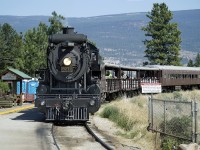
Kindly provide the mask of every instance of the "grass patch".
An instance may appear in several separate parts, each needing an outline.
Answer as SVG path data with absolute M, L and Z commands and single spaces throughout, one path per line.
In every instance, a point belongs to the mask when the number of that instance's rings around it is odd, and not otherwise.
M 119 113 L 119 111 L 117 107 L 111 106 L 107 106 L 107 108 L 106 106 L 102 112 L 101 112 L 100 116 L 104 118 L 107 118 L 112 120 L 116 118 Z
M 137 131 L 123 132 L 124 133 L 120 132 L 116 132 L 118 133 L 116 134 L 126 138 L 130 139 L 134 139 L 136 137 L 140 134 L 140 131 L 137 130 Z
M 154 150 L 163 149 L 163 150 L 168 149 L 175 145 L 180 144 L 180 142 L 170 137 L 166 137 L 165 139 L 158 134 L 147 131 L 148 121 L 148 99 L 151 95 L 144 94 L 146 95 L 140 95 L 132 97 L 134 98 L 129 98 L 123 97 L 117 100 L 113 101 L 109 103 L 103 104 L 99 112 L 98 113 L 101 117 L 106 118 L 113 122 L 123 130 L 120 130 L 115 134 L 120 136 L 131 140 L 135 144 L 142 149 Z M 154 94 L 152 98 L 158 99 L 169 100 L 169 101 L 173 100 L 182 101 L 197 101 L 200 108 L 200 90 L 194 90 L 192 91 L 176 91 L 172 93 L 166 93 Z M 173 120 L 166 122 L 172 131 L 171 132 L 186 133 L 183 135 L 187 136 L 188 132 L 183 131 L 181 127 L 175 124 L 181 121 L 189 127 L 187 124 L 187 118 L 175 118 L 175 120 L 171 118 Z M 199 120 L 198 126 L 200 129 L 200 121 Z M 177 105 L 175 108 L 179 110 Z M 200 120 L 200 115 L 198 118 Z M 176 128 L 172 127 L 175 126 Z
M 103 111 L 100 114 L 101 117 L 110 119 L 111 121 L 115 122 L 118 126 L 127 131 L 130 131 L 132 129 L 134 122 L 130 120 L 127 116 L 120 111 L 118 107 L 112 106 L 109 106 L 105 107 Z

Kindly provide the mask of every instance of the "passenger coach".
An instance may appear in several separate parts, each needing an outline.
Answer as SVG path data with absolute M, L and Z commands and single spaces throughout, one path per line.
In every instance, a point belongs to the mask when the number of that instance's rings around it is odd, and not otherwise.
M 161 88 L 162 92 L 168 92 L 176 90 L 190 90 L 196 88 L 200 89 L 200 68 L 198 67 L 194 67 L 172 66 L 150 65 L 149 65 L 141 67 L 127 67 L 108 64 L 107 63 L 104 67 L 104 71 L 101 72 L 105 74 L 105 76 L 108 71 L 112 74 L 112 78 L 106 78 L 106 75 L 105 78 L 106 84 L 102 84 L 107 99 L 109 99 L 117 96 L 121 94 L 134 95 L 139 93 L 142 92 L 142 85 L 147 84 L 157 84 L 161 85 Z
M 196 88 L 200 88 L 200 68 L 198 67 L 192 67 L 174 66 L 170 66 L 152 65 L 147 65 L 149 66 L 141 67 L 137 67 L 137 78 L 140 79 L 141 83 L 144 79 L 145 80 L 149 82 L 150 80 L 155 81 L 161 83 L 162 89 L 163 91 L 167 91 L 182 90 L 180 89 L 184 90 Z

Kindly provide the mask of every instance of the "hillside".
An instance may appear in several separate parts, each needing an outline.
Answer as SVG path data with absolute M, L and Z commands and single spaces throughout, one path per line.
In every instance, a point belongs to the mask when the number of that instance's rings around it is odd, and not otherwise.
M 77 18 L 67 18 L 65 24 L 67 26 L 74 26 L 77 32 L 87 34 L 88 38 L 95 42 L 100 49 L 101 53 L 105 59 L 105 60 L 134 66 L 142 63 L 144 59 L 143 57 L 145 48 L 142 42 L 145 38 L 144 33 L 141 29 L 141 27 L 147 24 L 148 20 L 145 13 L 131 13 L 127 14 L 123 14 L 100 16 L 95 17 Z M 179 26 L 179 30 L 183 33 L 181 34 L 182 40 L 182 45 L 181 43 L 182 51 L 183 63 L 187 63 L 187 60 L 191 58 L 194 59 L 196 55 L 196 53 L 200 51 L 200 44 L 199 40 L 200 30 L 200 22 L 199 18 L 200 14 L 200 10 L 188 10 L 186 11 L 177 11 L 173 12 L 174 16 L 173 22 L 177 22 Z M 19 32 L 24 32 L 38 25 L 40 21 L 48 24 L 48 20 L 49 16 L 27 16 L 23 17 L 17 16 L 0 16 L 0 25 L 6 22 L 10 24 Z

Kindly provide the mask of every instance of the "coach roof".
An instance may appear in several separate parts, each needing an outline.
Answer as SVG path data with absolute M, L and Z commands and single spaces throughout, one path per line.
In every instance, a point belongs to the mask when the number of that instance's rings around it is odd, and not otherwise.
M 200 67 L 193 67 L 179 66 L 174 66 L 160 65 L 148 65 L 143 67 L 146 68 L 156 69 L 163 70 L 189 70 L 196 71 L 200 71 Z

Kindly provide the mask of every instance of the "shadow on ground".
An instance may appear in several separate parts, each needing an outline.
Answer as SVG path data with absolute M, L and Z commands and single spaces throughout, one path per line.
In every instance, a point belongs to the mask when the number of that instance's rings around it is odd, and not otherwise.
M 32 108 L 34 109 L 24 110 L 17 113 L 22 114 L 18 116 L 17 117 L 12 119 L 13 120 L 25 120 L 30 121 L 41 122 L 45 122 L 45 119 L 44 114 L 40 113 L 37 108 Z

